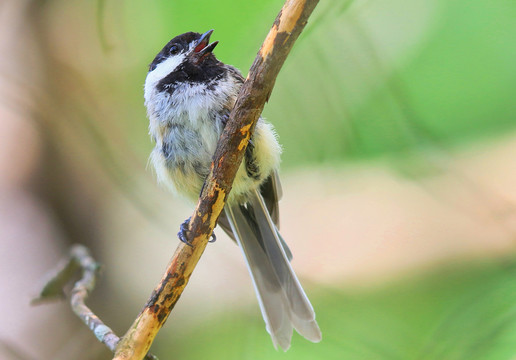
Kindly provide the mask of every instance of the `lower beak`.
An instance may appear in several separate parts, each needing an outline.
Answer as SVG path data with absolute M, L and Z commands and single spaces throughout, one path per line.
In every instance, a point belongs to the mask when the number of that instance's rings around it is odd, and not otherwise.
M 214 30 L 209 30 L 202 35 L 198 41 L 197 44 L 192 53 L 192 57 L 193 57 L 196 63 L 200 63 L 207 54 L 211 53 L 218 43 L 217 41 L 210 43 L 209 42 L 210 37 Z

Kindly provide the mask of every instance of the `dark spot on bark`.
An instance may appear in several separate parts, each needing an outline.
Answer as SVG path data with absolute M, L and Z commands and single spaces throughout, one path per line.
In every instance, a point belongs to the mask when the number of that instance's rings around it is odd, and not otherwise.
M 162 324 L 166 319 L 169 312 L 168 313 L 168 308 L 166 312 L 165 309 L 162 309 L 157 315 L 157 319 L 160 324 Z
M 272 91 L 273 90 L 269 91 L 266 95 L 266 100 L 264 101 L 268 102 L 270 98 Z
M 284 47 L 286 41 L 289 37 L 290 35 L 286 32 L 281 32 L 279 33 L 278 33 L 275 39 L 274 44 L 275 47 L 278 46 Z
M 159 296 L 157 291 L 155 290 L 154 290 L 151 295 L 148 301 L 144 307 L 145 308 L 151 308 L 156 302 Z
M 170 280 L 172 276 L 172 274 L 171 273 L 167 273 L 166 277 L 160 283 L 158 288 L 154 289 L 151 295 L 151 296 L 145 306 L 145 308 L 150 308 L 156 304 L 166 285 Z
M 203 192 L 206 185 L 206 181 L 204 181 L 202 187 L 201 188 L 201 192 L 200 190 L 199 196 L 201 196 Z
M 282 11 L 282 9 L 281 9 L 275 20 L 273 24 L 273 27 L 279 28 L 279 25 L 281 21 Z
M 168 281 L 172 278 L 174 274 L 169 272 L 167 272 L 167 274 L 164 280 L 165 281 L 162 281 L 163 286 L 165 286 L 166 283 L 168 283 Z
M 173 296 L 173 292 L 168 294 L 164 297 L 163 301 L 163 304 L 169 301 Z

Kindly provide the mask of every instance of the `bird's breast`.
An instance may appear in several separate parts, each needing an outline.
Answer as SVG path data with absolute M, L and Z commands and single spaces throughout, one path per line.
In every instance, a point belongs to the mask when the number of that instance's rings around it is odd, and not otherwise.
M 151 161 L 161 182 L 174 189 L 176 193 L 181 193 L 191 198 L 197 198 L 203 183 L 210 170 L 211 160 L 215 151 L 221 128 L 213 115 L 208 111 L 201 111 L 197 109 L 191 108 L 177 111 L 165 121 L 158 120 L 153 128 L 156 144 L 151 156 Z

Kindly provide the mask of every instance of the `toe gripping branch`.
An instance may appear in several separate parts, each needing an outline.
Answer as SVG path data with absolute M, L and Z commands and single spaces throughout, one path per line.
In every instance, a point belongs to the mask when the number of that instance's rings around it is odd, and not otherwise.
M 180 241 L 191 247 L 193 246 L 191 242 L 188 237 L 190 232 L 189 229 L 189 225 L 191 218 L 192 217 L 188 217 L 180 226 L 180 230 L 177 235 Z M 208 242 L 212 243 L 216 241 L 216 236 L 214 232 L 212 232 L 210 241 Z

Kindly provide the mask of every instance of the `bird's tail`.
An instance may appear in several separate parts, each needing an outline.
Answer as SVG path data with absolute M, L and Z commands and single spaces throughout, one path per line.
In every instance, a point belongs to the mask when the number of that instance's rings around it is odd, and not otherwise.
M 321 338 L 321 333 L 316 321 L 314 311 L 290 264 L 277 229 L 270 217 L 262 197 L 258 191 L 254 191 L 245 205 L 225 205 L 225 212 L 233 233 L 244 254 L 249 271 L 251 275 L 267 330 L 270 334 L 275 347 L 279 346 L 286 351 L 290 346 L 293 327 L 300 334 L 312 342 L 319 342 Z

